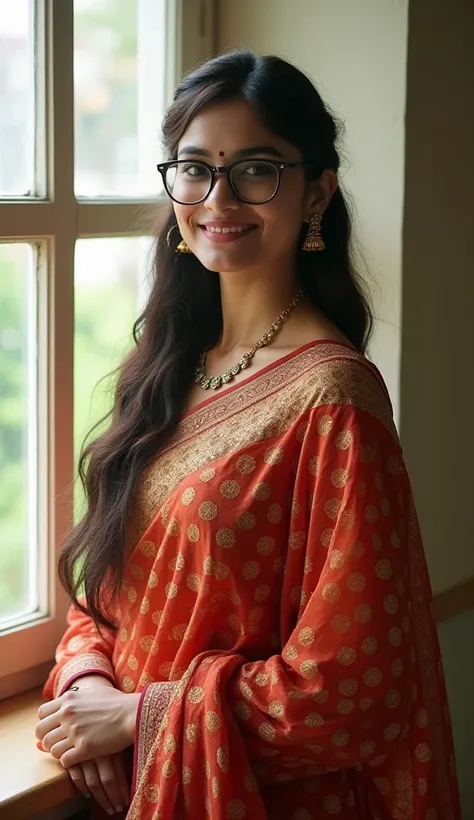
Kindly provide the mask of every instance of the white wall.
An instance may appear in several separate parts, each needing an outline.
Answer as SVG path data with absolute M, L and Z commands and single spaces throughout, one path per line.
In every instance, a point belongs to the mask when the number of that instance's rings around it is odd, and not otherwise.
M 386 379 L 398 419 L 399 407 L 399 377 L 401 342 L 401 254 L 404 168 L 404 127 L 408 0 L 257 0 L 217 0 L 217 45 L 219 51 L 246 45 L 260 53 L 276 53 L 291 61 L 311 76 L 325 99 L 346 124 L 345 155 L 348 161 L 343 167 L 343 181 L 353 196 L 357 207 L 359 235 L 363 244 L 369 269 L 379 286 L 375 306 L 379 320 L 370 353 Z

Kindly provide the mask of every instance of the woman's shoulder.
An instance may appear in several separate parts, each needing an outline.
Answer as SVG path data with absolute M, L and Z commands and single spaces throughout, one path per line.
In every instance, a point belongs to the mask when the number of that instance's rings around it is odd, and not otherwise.
M 307 395 L 308 401 L 312 407 L 333 406 L 352 406 L 373 415 L 386 426 L 392 430 L 394 426 L 392 404 L 383 378 L 379 370 L 367 357 L 348 345 L 334 341 L 324 341 L 307 345 L 300 353 L 300 387 Z

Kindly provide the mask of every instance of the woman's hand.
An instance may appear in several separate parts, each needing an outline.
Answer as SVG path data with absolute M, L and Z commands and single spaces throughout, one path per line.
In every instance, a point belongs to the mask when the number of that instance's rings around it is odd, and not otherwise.
M 120 753 L 107 757 L 103 757 L 96 760 L 85 761 L 80 764 L 70 767 L 68 771 L 74 786 L 86 797 L 94 797 L 98 804 L 111 815 L 115 812 L 121 812 L 129 803 L 129 787 L 126 778 L 122 754 Z
M 40 720 L 36 727 L 35 736 L 41 743 L 43 749 L 59 760 L 66 769 L 86 761 L 90 761 L 116 754 L 132 744 L 135 738 L 135 724 L 140 694 L 126 694 L 108 685 L 82 685 L 81 681 L 79 690 L 66 692 L 58 698 L 42 705 L 38 712 Z

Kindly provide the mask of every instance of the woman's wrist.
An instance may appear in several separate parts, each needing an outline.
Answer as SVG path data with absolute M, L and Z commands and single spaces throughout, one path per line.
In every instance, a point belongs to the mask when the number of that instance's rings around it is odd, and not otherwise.
M 110 688 L 115 688 L 113 682 L 107 677 L 105 675 L 93 673 L 89 673 L 81 676 L 75 677 L 64 691 L 70 690 L 72 686 L 79 686 L 82 688 L 90 688 L 98 686 L 106 686 Z
M 123 717 L 125 734 L 129 742 L 128 745 L 134 745 L 136 738 L 136 726 L 138 709 L 142 695 L 141 693 L 132 693 L 130 694 L 124 694 L 124 710 Z

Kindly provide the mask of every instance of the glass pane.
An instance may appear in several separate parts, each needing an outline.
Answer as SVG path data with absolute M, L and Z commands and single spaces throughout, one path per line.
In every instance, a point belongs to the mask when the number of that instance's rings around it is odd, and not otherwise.
M 74 48 L 75 125 L 75 190 L 79 196 L 121 196 L 156 195 L 160 188 L 156 165 L 160 158 L 159 133 L 165 105 L 166 0 L 74 0 L 75 43 Z
M 112 406 L 115 378 L 112 371 L 118 367 L 124 356 L 133 344 L 132 333 L 133 324 L 141 311 L 148 291 L 148 262 L 151 242 L 149 238 L 80 239 L 76 244 L 75 267 L 75 326 L 74 349 L 74 440 L 76 465 L 83 442 L 95 423 L 100 421 Z M 82 491 L 78 481 L 75 495 L 76 515 L 80 514 L 82 507 Z
M 7 618 L 20 616 L 36 609 L 38 604 L 36 580 L 37 575 L 36 442 L 36 361 L 35 256 L 34 249 L 26 244 L 1 244 L 0 249 L 0 627 Z
M 33 189 L 35 141 L 34 136 L 34 70 L 33 3 L 29 0 L 0 0 L 0 195 L 25 195 Z

